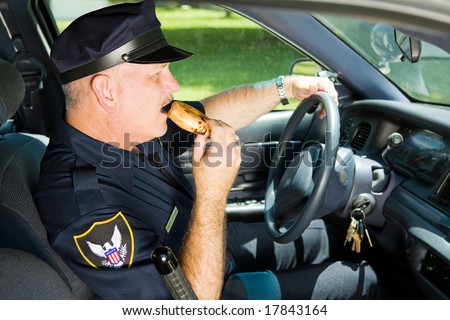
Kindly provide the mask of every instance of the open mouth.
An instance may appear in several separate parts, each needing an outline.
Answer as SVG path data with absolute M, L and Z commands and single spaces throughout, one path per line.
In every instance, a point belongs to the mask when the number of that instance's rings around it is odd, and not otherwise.
M 170 100 L 165 106 L 161 108 L 161 112 L 167 114 L 171 107 L 171 104 L 173 100 Z

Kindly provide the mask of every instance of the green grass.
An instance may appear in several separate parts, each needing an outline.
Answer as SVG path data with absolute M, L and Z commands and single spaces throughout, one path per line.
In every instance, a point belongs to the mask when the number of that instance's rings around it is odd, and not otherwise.
M 194 52 L 194 57 L 172 64 L 170 69 L 183 88 L 175 96 L 180 99 L 193 100 L 203 98 L 236 85 L 271 79 L 279 75 L 288 73 L 291 62 L 303 56 L 252 22 L 234 14 L 227 16 L 223 10 L 194 9 L 182 10 L 178 9 L 172 10 L 161 9 L 157 12 L 164 31 L 170 43 L 190 51 Z
M 225 10 L 219 9 L 204 9 L 200 8 L 180 9 L 181 8 L 173 9 L 157 8 L 157 15 L 164 29 L 201 28 L 207 27 L 212 25 L 216 28 L 245 28 L 247 29 L 252 28 L 254 29 L 259 27 L 256 24 L 233 13 L 227 15 Z
M 174 9 L 158 8 L 157 14 L 165 34 L 172 45 L 194 52 L 194 56 L 188 59 L 171 64 L 172 72 L 181 85 L 181 91 L 175 94 L 176 99 L 198 100 L 233 86 L 265 80 L 274 78 L 281 74 L 287 74 L 291 65 L 294 60 L 303 56 L 272 35 L 255 24 L 235 14 L 227 15 L 224 10 L 213 10 L 201 8 L 182 9 L 178 8 Z M 67 21 L 57 21 L 61 29 L 67 26 Z
M 284 46 L 280 46 L 279 42 L 274 42 L 274 37 L 267 37 L 267 33 L 258 29 L 220 29 L 206 28 L 204 29 L 189 29 L 167 30 L 166 34 L 170 42 L 195 53 L 193 57 L 183 61 L 171 64 L 171 68 L 178 81 L 185 87 L 185 91 L 180 92 L 186 96 L 193 87 L 201 91 L 201 97 L 227 88 L 231 86 L 273 78 L 280 74 L 287 74 L 290 64 L 298 55 L 291 50 L 286 51 Z M 221 41 L 211 41 L 205 39 L 221 39 Z

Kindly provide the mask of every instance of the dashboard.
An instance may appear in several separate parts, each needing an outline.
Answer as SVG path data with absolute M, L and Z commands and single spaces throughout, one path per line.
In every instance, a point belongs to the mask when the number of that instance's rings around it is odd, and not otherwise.
M 353 152 L 358 156 L 375 160 L 381 164 L 390 163 L 395 176 L 400 178 L 393 188 L 384 192 L 386 197 L 381 204 L 379 200 L 375 209 L 379 209 L 385 220 L 383 227 L 378 230 L 372 228 L 371 233 L 379 248 L 394 261 L 405 260 L 417 284 L 428 297 L 436 299 L 450 299 L 450 121 L 450 109 L 431 105 L 375 100 L 361 100 L 341 107 L 341 140 L 344 146 L 352 148 Z M 387 146 L 387 139 L 394 131 L 403 135 L 403 143 L 385 153 L 385 160 L 381 157 Z
M 450 167 L 450 140 L 446 139 L 440 135 L 426 129 L 416 128 L 403 128 L 398 131 L 403 137 L 403 143 L 398 147 L 391 150 L 388 155 L 396 171 L 408 177 L 417 177 L 431 183 L 436 183 Z

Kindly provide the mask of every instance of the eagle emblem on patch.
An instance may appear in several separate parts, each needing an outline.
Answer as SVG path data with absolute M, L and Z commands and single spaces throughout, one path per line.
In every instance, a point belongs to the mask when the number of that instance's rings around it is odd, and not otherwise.
M 111 268 L 119 268 L 125 265 L 131 267 L 134 255 L 134 242 L 133 233 L 129 224 L 122 212 L 118 212 L 115 216 L 110 219 L 94 222 L 87 231 L 79 235 L 73 237 L 78 250 L 84 259 L 94 268 L 106 267 Z

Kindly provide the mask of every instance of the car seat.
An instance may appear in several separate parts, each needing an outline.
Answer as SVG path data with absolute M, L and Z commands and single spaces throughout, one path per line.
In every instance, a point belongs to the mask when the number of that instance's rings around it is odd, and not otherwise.
M 51 247 L 47 239 L 47 235 L 33 200 L 33 195 L 38 181 L 40 164 L 46 147 L 42 140 L 27 134 L 17 133 L 0 134 L 0 299 L 90 299 L 95 298 L 94 294 L 68 267 Z M 18 109 L 24 96 L 25 89 L 23 79 L 19 72 L 9 63 L 0 59 L 0 125 L 6 122 Z

